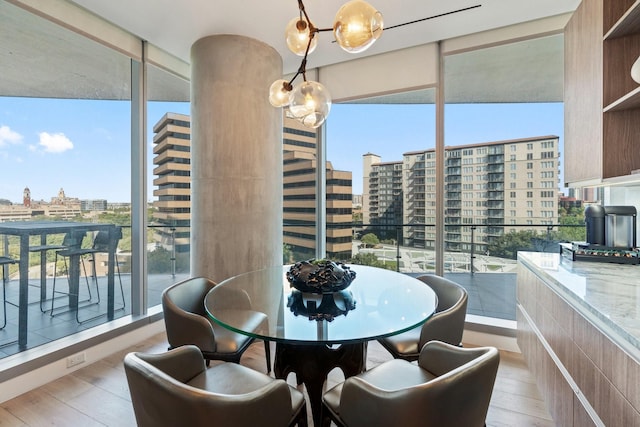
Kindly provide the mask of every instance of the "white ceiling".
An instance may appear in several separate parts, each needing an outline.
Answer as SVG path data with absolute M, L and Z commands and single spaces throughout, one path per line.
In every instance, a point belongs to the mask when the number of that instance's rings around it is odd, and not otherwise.
M 127 100 L 131 97 L 129 60 L 126 56 L 8 2 L 0 1 L 0 96 Z M 284 75 L 296 71 L 302 59 L 287 50 L 284 40 L 284 27 L 298 13 L 297 0 L 71 0 L 76 3 L 131 33 L 190 63 L 190 47 L 199 38 L 215 34 L 232 33 L 256 38 L 274 47 L 282 55 Z M 320 32 L 318 48 L 309 56 L 308 69 L 422 44 L 573 11 L 581 0 L 402 0 L 368 0 L 383 13 L 386 29 L 379 40 L 366 52 L 355 55 L 344 52 L 334 43 L 332 32 Z M 452 56 L 447 62 L 447 102 L 554 102 L 562 100 L 563 49 L 561 36 L 541 39 L 521 42 L 518 46 L 499 46 L 480 52 Z M 149 66 L 149 100 L 189 101 L 189 82 Z M 306 0 L 306 8 L 312 22 L 321 29 L 331 26 L 336 12 L 345 0 Z M 433 89 L 359 101 L 383 103 L 433 103 Z M 394 28 L 390 27 L 468 7 L 472 9 Z
M 278 50 L 282 57 L 284 73 L 296 72 L 301 59 L 287 50 L 284 40 L 284 29 L 289 20 L 298 15 L 297 0 L 107 0 L 71 0 L 76 3 L 120 27 L 190 63 L 190 47 L 199 38 L 216 34 L 234 34 L 247 36 L 263 41 Z M 367 51 L 357 56 L 371 55 L 515 24 L 574 11 L 581 0 L 368 0 L 383 14 L 385 27 L 382 37 Z M 318 49 L 309 57 L 308 69 L 352 59 L 353 55 L 343 52 L 333 41 L 332 32 L 324 32 L 319 35 Z M 332 26 L 335 14 L 346 0 L 306 0 L 305 7 L 311 21 L 319 28 L 328 28 Z M 395 28 L 391 27 L 408 22 L 474 6 L 481 5 L 469 10 Z

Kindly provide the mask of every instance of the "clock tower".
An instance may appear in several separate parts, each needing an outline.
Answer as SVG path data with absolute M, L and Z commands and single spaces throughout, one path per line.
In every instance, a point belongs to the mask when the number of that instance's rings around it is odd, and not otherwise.
M 25 207 L 29 207 L 31 206 L 31 202 L 30 189 L 27 187 L 26 187 L 23 192 L 23 204 Z

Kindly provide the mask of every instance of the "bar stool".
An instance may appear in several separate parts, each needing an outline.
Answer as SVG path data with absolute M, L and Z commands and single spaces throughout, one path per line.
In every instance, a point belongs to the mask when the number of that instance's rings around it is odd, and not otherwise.
M 48 300 L 46 296 L 46 253 L 50 251 L 55 251 L 60 250 L 65 248 L 64 244 L 46 244 L 45 238 L 43 236 L 43 241 L 41 245 L 29 247 L 29 252 L 34 253 L 39 253 L 40 255 L 41 272 L 40 285 L 29 284 L 29 286 L 35 287 L 39 287 L 41 291 L 40 294 L 40 309 L 43 313 L 47 311 L 44 305 Z M 54 267 L 54 277 L 55 275 L 55 265 Z
M 93 262 L 93 277 L 97 287 L 96 255 L 99 253 L 108 253 L 109 251 L 110 237 L 109 232 L 101 230 L 97 232 L 94 238 L 91 255 L 92 255 L 90 262 Z M 117 272 L 122 299 L 122 306 L 116 309 L 117 310 L 124 309 L 126 305 L 123 287 L 117 254 L 117 251 L 114 255 L 116 272 Z M 117 248 L 118 243 L 122 238 L 122 227 L 116 227 L 114 235 L 115 242 L 114 243 Z
M 111 236 L 108 231 L 98 231 L 95 236 L 91 248 L 80 248 L 85 233 L 82 233 L 82 237 L 76 242 L 71 243 L 68 249 L 58 251 L 56 255 L 60 255 L 64 257 L 79 256 L 82 264 L 82 266 L 89 291 L 89 299 L 83 301 L 90 301 L 92 298 L 88 282 L 85 264 L 84 263 L 84 256 L 91 255 L 91 259 L 89 261 L 93 263 L 92 277 L 95 285 L 96 290 L 97 300 L 84 306 L 100 304 L 100 297 L 97 274 L 96 263 L 96 254 L 101 253 L 108 253 Z M 120 287 L 122 300 L 122 305 L 114 310 L 123 310 L 125 307 L 125 298 L 117 256 L 115 254 L 115 265 Z M 122 237 L 122 227 L 115 227 L 114 243 L 117 247 L 117 243 Z M 79 309 L 83 307 L 78 307 L 76 311 L 76 319 L 79 324 L 94 319 L 103 315 L 103 314 L 86 319 L 80 321 L 79 314 Z M 53 316 L 62 313 L 60 312 L 54 314 L 54 300 L 52 300 L 50 315 Z M 56 284 L 54 275 L 53 293 L 63 293 L 68 296 L 68 293 L 55 290 Z M 65 266 L 68 275 L 68 269 L 65 257 Z
M 4 273 L 6 265 L 17 263 L 17 260 L 7 256 L 0 256 L 0 267 L 3 273 L 2 276 L 2 283 L 3 305 L 3 317 L 4 317 L 2 326 L 0 328 L 1 331 L 6 326 L 7 320 L 7 316 L 6 309 L 7 311 L 6 288 L 6 282 L 7 278 L 6 278 Z
M 62 257 L 64 262 L 65 270 L 67 277 L 67 281 L 70 286 L 69 267 L 67 263 L 67 259 L 77 255 L 80 259 L 86 282 L 88 294 L 88 298 L 80 302 L 90 302 L 88 305 L 98 304 L 100 300 L 99 290 L 95 282 L 96 288 L 97 301 L 91 302 L 93 298 L 91 291 L 88 277 L 83 257 L 94 252 L 93 248 L 81 248 L 82 242 L 87 232 L 78 230 L 67 233 L 64 238 L 63 243 L 64 249 L 60 249 L 56 251 L 55 264 L 57 266 L 58 257 Z M 56 290 L 56 282 L 57 274 L 54 270 L 50 315 L 53 316 L 64 313 L 68 311 L 54 313 L 55 308 L 54 304 L 56 299 L 56 294 L 69 296 L 71 292 Z

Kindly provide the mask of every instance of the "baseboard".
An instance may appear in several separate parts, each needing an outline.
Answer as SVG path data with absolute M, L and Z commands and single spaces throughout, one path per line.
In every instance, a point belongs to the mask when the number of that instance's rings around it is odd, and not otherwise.
M 90 347 L 85 348 L 73 355 L 66 356 L 50 362 L 47 364 L 6 380 L 2 382 L 0 390 L 0 402 L 4 402 L 59 378 L 69 374 L 90 364 L 100 360 L 114 353 L 130 347 L 146 339 L 164 331 L 164 323 L 161 319 L 104 341 Z M 68 367 L 69 362 L 78 364 Z
M 465 329 L 463 335 L 463 343 L 475 346 L 492 346 L 505 351 L 520 353 L 516 338 L 517 322 L 513 321 L 475 316 L 471 315 L 467 315 L 465 325 Z

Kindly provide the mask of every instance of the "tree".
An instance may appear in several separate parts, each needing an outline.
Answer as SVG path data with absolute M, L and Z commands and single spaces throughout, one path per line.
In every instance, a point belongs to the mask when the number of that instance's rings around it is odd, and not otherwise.
M 394 271 L 396 268 L 396 262 L 386 263 L 380 261 L 374 253 L 369 253 L 359 252 L 351 258 L 350 264 L 353 264 L 370 266 L 389 269 Z
M 566 227 L 559 227 L 558 231 L 555 234 L 557 239 L 563 241 L 586 241 L 586 228 L 584 225 L 584 208 L 573 207 L 568 209 L 560 208 L 559 211 L 559 224 L 568 226 Z
M 367 233 L 369 234 L 365 234 L 362 238 L 361 241 L 365 246 L 366 247 L 372 247 L 377 245 L 380 243 L 378 237 L 373 233 Z
M 283 244 L 283 263 L 286 264 L 293 262 L 293 252 L 290 245 L 286 244 Z
M 171 254 L 168 250 L 161 246 L 157 246 L 153 251 L 148 252 L 147 260 L 148 264 L 148 271 L 150 274 L 167 273 L 171 273 Z
M 488 250 L 492 256 L 501 257 L 511 259 L 516 259 L 518 251 L 534 250 L 533 243 L 534 239 L 539 239 L 537 232 L 533 230 L 523 230 L 521 231 L 513 231 L 496 238 L 493 242 L 488 245 Z

